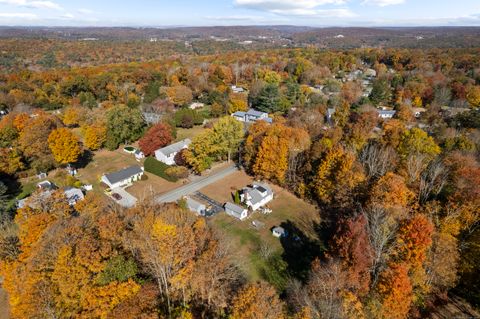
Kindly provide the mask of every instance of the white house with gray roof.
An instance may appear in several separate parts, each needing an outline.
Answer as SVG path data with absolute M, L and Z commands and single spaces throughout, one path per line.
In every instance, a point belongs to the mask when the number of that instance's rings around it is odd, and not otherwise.
M 241 206 L 228 202 L 224 204 L 224 209 L 227 214 L 238 219 L 243 220 L 248 217 L 248 210 L 245 208 Z
M 268 203 L 273 200 L 274 193 L 272 189 L 268 185 L 260 183 L 255 182 L 251 187 L 247 187 L 242 190 L 242 194 L 240 196 L 240 200 L 246 205 L 254 211 L 255 211 L 264 206 Z
M 129 185 L 136 181 L 140 180 L 144 173 L 144 168 L 136 165 L 121 170 L 113 173 L 106 174 L 101 177 L 101 181 L 112 189 L 121 187 Z
M 159 149 L 155 151 L 155 156 L 157 160 L 164 163 L 168 165 L 175 165 L 175 163 L 174 158 L 177 153 L 184 149 L 187 149 L 191 142 L 191 140 L 189 139 L 185 139 L 183 140 L 178 142 L 167 146 L 163 148 Z
M 396 113 L 396 111 L 394 110 L 378 110 L 378 112 L 379 118 L 386 119 L 392 119 Z
M 239 121 L 249 123 L 253 123 L 257 121 L 262 120 L 266 121 L 268 123 L 272 123 L 273 119 L 268 116 L 268 113 L 263 112 L 250 108 L 247 112 L 239 111 L 236 112 L 231 115 L 233 117 Z

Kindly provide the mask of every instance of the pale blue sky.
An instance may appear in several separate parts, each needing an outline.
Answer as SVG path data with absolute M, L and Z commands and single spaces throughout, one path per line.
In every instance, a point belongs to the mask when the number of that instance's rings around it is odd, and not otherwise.
M 270 25 L 274 24 L 316 26 L 427 26 L 450 25 L 469 25 L 480 26 L 480 0 L 308 0 L 211 0 L 207 1 L 197 0 L 138 0 L 134 1 L 118 0 L 0 0 L 0 25 L 83 26 L 200 26 L 223 25 Z

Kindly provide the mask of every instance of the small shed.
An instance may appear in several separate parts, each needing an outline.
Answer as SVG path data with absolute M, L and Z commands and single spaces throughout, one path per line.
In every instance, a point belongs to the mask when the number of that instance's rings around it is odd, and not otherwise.
M 274 237 L 281 238 L 286 237 L 287 232 L 286 231 L 283 227 L 277 226 L 272 229 L 272 234 Z
M 198 214 L 203 215 L 201 216 L 205 215 L 206 209 L 206 205 L 203 204 L 189 197 L 185 197 L 186 203 L 189 210 Z

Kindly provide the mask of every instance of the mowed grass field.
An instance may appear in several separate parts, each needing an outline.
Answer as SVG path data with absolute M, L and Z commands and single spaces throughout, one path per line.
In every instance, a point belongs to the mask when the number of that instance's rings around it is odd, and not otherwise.
M 253 281 L 262 279 L 269 281 L 281 289 L 286 280 L 288 266 L 283 259 L 288 254 L 285 242 L 298 235 L 307 238 L 313 242 L 318 241 L 315 228 L 320 222 L 318 211 L 316 207 L 298 198 L 284 189 L 270 184 L 275 191 L 275 199 L 267 205 L 274 211 L 269 216 L 256 211 L 247 220 L 240 221 L 223 213 L 217 215 L 209 219 L 210 224 L 220 235 L 232 249 L 232 260 L 240 269 L 248 280 Z M 231 193 L 251 183 L 253 179 L 243 172 L 239 171 L 220 181 L 202 189 L 202 193 L 222 203 L 229 201 L 233 202 Z M 279 239 L 274 237 L 271 232 L 272 227 L 281 226 L 288 228 L 295 229 L 295 233 L 291 233 L 286 239 Z M 265 225 L 259 230 L 252 225 L 252 221 L 259 221 Z

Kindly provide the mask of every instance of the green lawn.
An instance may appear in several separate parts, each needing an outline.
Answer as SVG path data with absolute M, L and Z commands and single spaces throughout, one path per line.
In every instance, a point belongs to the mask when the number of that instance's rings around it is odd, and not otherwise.
M 303 253 L 305 247 L 313 248 L 314 252 L 318 253 L 323 247 L 316 233 L 315 225 L 319 223 L 318 211 L 315 207 L 297 198 L 279 187 L 275 187 L 276 198 L 268 205 L 273 209 L 273 214 L 265 215 L 256 212 L 244 221 L 239 221 L 228 215 L 221 213 L 209 219 L 210 225 L 220 233 L 232 249 L 232 260 L 239 268 L 249 281 L 266 280 L 276 287 L 279 291 L 283 290 L 289 277 L 293 275 L 304 275 L 303 271 L 314 256 Z M 285 239 L 279 239 L 274 237 L 271 232 L 271 228 L 279 225 L 292 228 L 292 234 Z M 262 229 L 257 229 L 251 224 L 254 219 L 265 224 Z M 297 235 L 301 238 L 298 243 L 293 240 Z M 227 185 L 229 181 L 223 180 L 222 182 Z M 234 176 L 236 180 L 239 176 Z
M 205 129 L 204 127 L 200 125 L 201 126 L 193 126 L 195 127 L 189 129 L 181 128 L 177 128 L 177 137 L 175 141 L 180 141 L 187 138 L 192 139 L 196 136 L 202 133 Z

